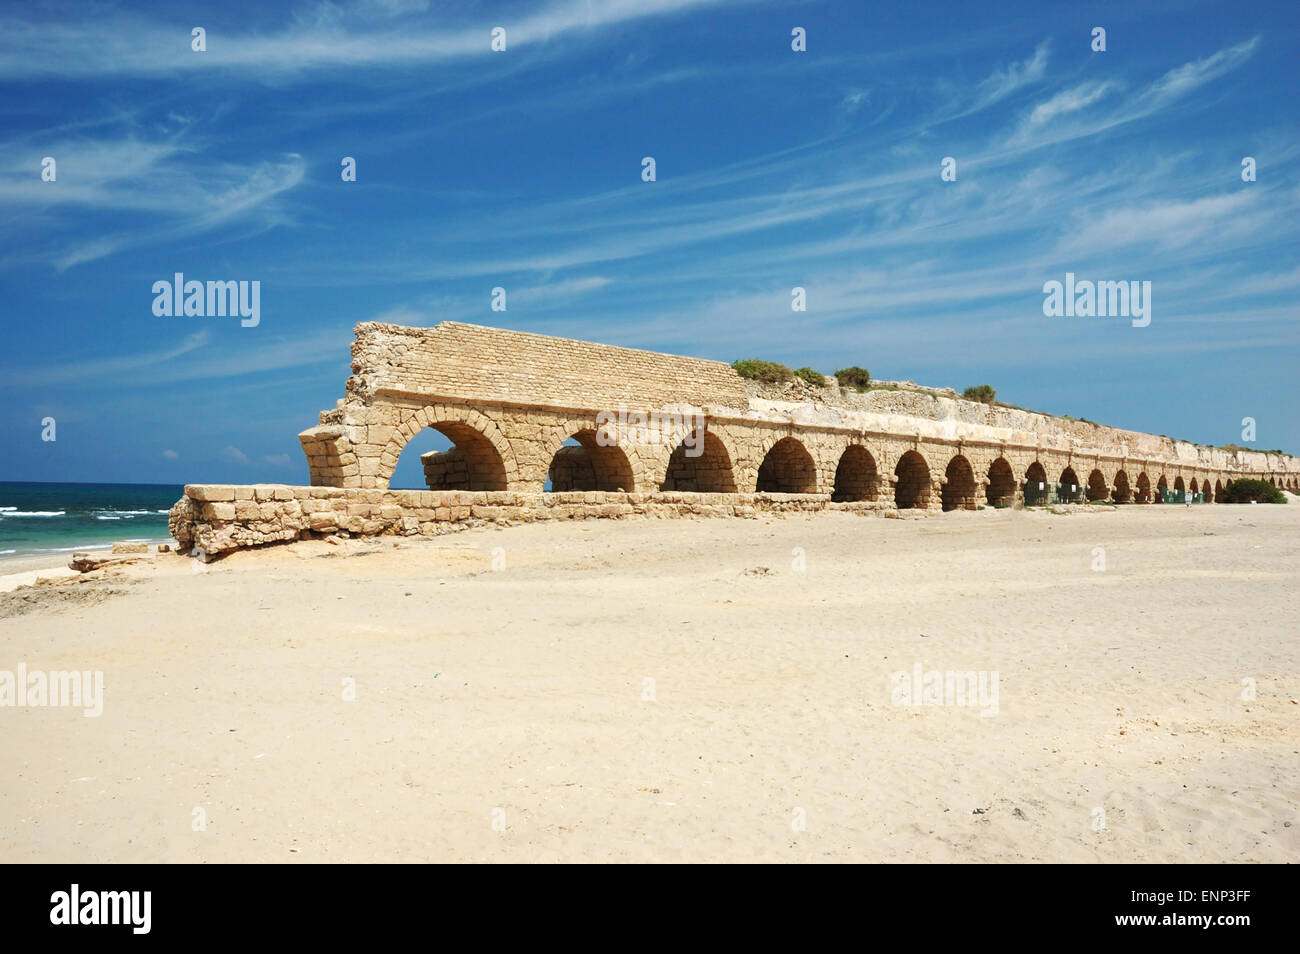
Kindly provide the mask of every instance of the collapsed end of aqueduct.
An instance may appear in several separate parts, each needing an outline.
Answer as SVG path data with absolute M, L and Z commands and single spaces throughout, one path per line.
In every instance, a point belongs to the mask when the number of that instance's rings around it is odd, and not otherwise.
M 299 437 L 309 466 L 311 487 L 189 485 L 171 515 L 171 532 L 182 545 L 210 553 L 331 532 L 430 534 L 464 522 L 632 515 L 750 515 L 762 511 L 837 509 L 866 511 L 974 509 L 980 505 L 1017 506 L 1053 499 L 1151 503 L 1179 492 L 1213 503 L 1232 477 L 1253 476 L 1290 490 L 1300 489 L 1300 460 L 1287 455 L 1214 448 L 1001 406 L 983 404 L 910 386 L 847 394 L 834 385 L 801 393 L 744 380 L 725 363 L 452 322 L 424 329 L 369 322 L 357 325 L 345 397 Z M 405 444 L 426 427 L 440 431 L 454 446 L 422 456 L 427 492 L 387 489 Z

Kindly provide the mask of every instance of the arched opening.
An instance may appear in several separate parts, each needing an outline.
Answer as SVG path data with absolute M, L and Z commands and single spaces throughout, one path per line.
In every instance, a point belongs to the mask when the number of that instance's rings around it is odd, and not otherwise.
M 843 453 L 837 466 L 832 494 L 832 501 L 872 501 L 877 499 L 878 474 L 874 458 L 866 448 L 860 445 L 850 445 Z
M 1046 504 L 1052 492 L 1048 484 L 1046 471 L 1041 462 L 1035 461 L 1028 468 L 1025 475 L 1025 506 L 1034 506 Z
M 1224 502 L 1222 494 L 1223 494 L 1223 484 L 1221 479 L 1216 481 L 1214 487 L 1214 498 L 1215 502 L 1222 503 Z
M 1175 492 L 1186 492 L 1186 486 L 1182 477 L 1180 476 L 1176 476 L 1174 484 L 1174 488 Z
M 663 492 L 726 493 L 737 493 L 730 455 L 721 439 L 712 432 L 705 431 L 703 444 L 687 448 L 685 441 L 677 446 L 671 455 L 664 480 L 658 489 Z
M 1201 482 L 1201 492 L 1203 496 L 1203 502 L 1208 503 L 1214 502 L 1215 498 L 1214 490 L 1208 477 Z
M 1153 495 L 1153 502 L 1158 503 L 1164 503 L 1168 490 L 1168 483 L 1165 475 L 1160 475 Z
M 1127 475 L 1123 470 L 1117 472 L 1115 480 L 1112 498 L 1116 503 L 1123 504 L 1127 504 L 1132 502 L 1132 492 Z
M 1145 504 L 1152 502 L 1152 498 L 1150 482 L 1149 478 L 1144 471 L 1138 475 L 1137 490 L 1137 502 Z
M 1086 492 L 1088 501 L 1105 501 L 1109 496 L 1110 492 L 1105 477 L 1099 469 L 1094 469 L 1089 476 Z
M 757 477 L 756 492 L 763 493 L 811 494 L 816 492 L 816 469 L 812 457 L 802 443 L 792 437 L 786 437 L 774 444 L 765 457 L 759 469 Z
M 895 504 L 898 509 L 918 508 L 923 509 L 928 506 L 930 495 L 930 472 L 924 458 L 917 451 L 908 451 L 900 459 L 895 469 L 897 480 L 895 491 Z
M 942 508 L 945 512 L 959 509 L 970 510 L 976 509 L 976 486 L 972 467 L 966 457 L 959 454 L 952 458 L 946 468 L 946 481 L 943 486 L 941 496 Z
M 601 446 L 594 428 L 577 432 L 564 443 L 554 455 L 548 471 L 547 482 L 551 492 L 588 491 L 621 492 L 635 492 L 634 479 L 630 463 L 624 451 L 616 445 Z
M 991 464 L 988 473 L 989 482 L 986 491 L 986 499 L 988 504 L 996 508 L 1006 508 L 1014 505 L 1016 492 L 1016 481 L 1010 464 L 1005 459 L 1000 457 Z
M 1073 468 L 1067 466 L 1062 472 L 1057 492 L 1059 500 L 1067 502 L 1077 502 L 1083 497 L 1083 491 L 1079 479 Z
M 404 447 L 388 483 L 389 489 L 417 489 L 469 491 L 505 491 L 507 487 L 505 463 L 500 453 L 488 438 L 470 425 L 456 422 L 440 422 L 417 433 Z
M 1196 479 L 1192 478 L 1189 482 L 1188 487 L 1188 493 L 1194 498 L 1199 492 L 1199 486 Z

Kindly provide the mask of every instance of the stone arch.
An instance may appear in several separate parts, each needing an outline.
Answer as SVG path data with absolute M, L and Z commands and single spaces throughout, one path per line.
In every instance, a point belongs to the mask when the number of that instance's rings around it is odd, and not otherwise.
M 785 437 L 775 442 L 766 453 L 759 468 L 756 481 L 756 493 L 790 493 L 807 494 L 816 493 L 817 469 L 813 457 L 804 444 L 794 437 Z
M 616 444 L 602 444 L 597 438 L 596 429 L 584 429 L 573 434 L 570 439 L 577 440 L 577 445 L 562 444 L 553 455 L 548 471 L 552 492 L 590 491 L 635 493 L 636 483 L 631 462 L 623 449 Z
M 443 405 L 429 405 L 410 413 L 395 427 L 380 453 L 375 478 L 377 487 L 388 488 L 401 452 L 414 436 L 426 427 L 439 431 L 455 445 L 446 455 L 460 448 L 459 463 L 453 457 L 445 457 L 433 467 L 433 478 L 463 483 L 458 487 L 440 487 L 436 489 L 506 490 L 517 474 L 517 465 L 509 444 L 495 423 L 477 411 Z M 424 455 L 426 482 L 430 479 L 430 455 Z
M 1066 466 L 1061 474 L 1058 489 L 1058 497 L 1071 502 L 1076 501 L 1083 495 L 1083 489 L 1080 481 L 1072 466 Z
M 1194 477 L 1189 480 L 1188 491 L 1193 496 L 1199 493 L 1199 485 L 1197 479 Z
M 722 439 L 711 431 L 705 430 L 702 448 L 697 455 L 690 452 L 696 448 L 687 448 L 684 440 L 675 448 L 671 455 L 659 490 L 665 492 L 736 493 L 737 489 L 731 457 Z
M 1174 492 L 1186 494 L 1187 489 L 1182 476 L 1179 475 L 1175 477 L 1174 486 Z
M 1214 497 L 1216 503 L 1224 503 L 1223 495 L 1224 485 L 1221 478 L 1215 481 L 1214 490 Z
M 1025 485 L 1024 492 L 1026 505 L 1041 505 L 1050 498 L 1051 490 L 1044 465 L 1040 461 L 1036 460 L 1028 466 L 1025 475 Z
M 1086 496 L 1089 501 L 1105 501 L 1110 495 L 1110 490 L 1106 480 L 1100 469 L 1093 469 L 1090 474 L 1086 488 Z
M 1138 476 L 1137 485 L 1137 494 L 1136 499 L 1138 503 L 1152 503 L 1152 491 L 1149 477 L 1145 472 L 1141 472 Z
M 1013 470 L 1009 462 L 1002 456 L 993 461 L 988 470 L 988 484 L 986 490 L 986 500 L 989 505 L 995 507 L 1009 507 L 1014 505 L 1017 485 Z
M 945 512 L 958 509 L 972 510 L 976 509 L 976 485 L 973 469 L 968 459 L 964 455 L 958 454 L 950 459 L 945 471 L 945 480 L 942 486 L 941 495 L 942 508 Z
M 1120 469 L 1116 474 L 1113 487 L 1112 498 L 1116 503 L 1125 504 L 1132 502 L 1132 492 L 1126 472 Z
M 1155 503 L 1163 503 L 1165 500 L 1165 496 L 1168 489 L 1168 482 L 1166 476 L 1161 474 L 1158 479 L 1154 496 Z
M 1215 501 L 1215 493 L 1209 477 L 1205 477 L 1201 484 L 1201 490 L 1204 502 L 1211 503 Z
M 911 508 L 924 509 L 928 507 L 931 490 L 930 470 L 923 456 L 915 450 L 910 450 L 901 456 L 895 469 L 897 480 L 895 488 L 895 503 L 898 510 Z
M 875 459 L 865 446 L 858 444 L 851 444 L 843 451 L 836 469 L 832 493 L 832 501 L 875 501 L 878 497 L 878 474 Z

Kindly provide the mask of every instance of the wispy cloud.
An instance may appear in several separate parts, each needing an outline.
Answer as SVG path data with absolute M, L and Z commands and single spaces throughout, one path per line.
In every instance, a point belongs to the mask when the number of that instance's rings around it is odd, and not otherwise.
M 491 29 L 500 26 L 506 30 L 508 49 L 542 49 L 555 38 L 721 4 L 726 0 L 567 0 L 524 14 L 503 9 L 449 26 L 408 17 L 425 9 L 421 4 L 396 1 L 387 3 L 369 3 L 350 18 L 331 5 L 321 5 L 277 32 L 250 32 L 220 27 L 217 16 L 208 18 L 205 52 L 192 51 L 190 27 L 116 13 L 81 19 L 27 19 L 13 12 L 0 19 L 0 35 L 7 40 L 0 49 L 0 77 L 30 78 L 53 75 L 62 79 L 119 76 L 191 75 L 207 71 L 237 72 L 244 77 L 283 78 L 338 67 L 363 67 L 392 70 L 491 55 Z
M 75 361 L 16 371 L 0 378 L 0 386 L 23 387 L 100 380 L 130 375 L 165 365 L 206 346 L 211 339 L 211 333 L 204 328 L 189 335 L 181 343 L 162 349 L 125 356 Z
M 1036 105 L 1025 118 L 1023 130 L 1031 131 L 1049 122 L 1059 116 L 1076 112 L 1093 104 L 1119 85 L 1111 80 L 1082 84 L 1055 94 L 1048 99 Z
M 996 70 L 977 85 L 971 111 L 977 111 L 999 102 L 1026 87 L 1040 82 L 1045 75 L 1050 53 L 1049 43 L 1041 43 L 1035 50 L 1032 56 L 1022 62 L 1014 62 L 1003 68 Z
M 51 263 L 61 270 L 108 256 L 138 245 L 171 243 L 228 226 L 267 228 L 285 218 L 274 200 L 304 181 L 305 164 L 299 155 L 242 164 L 199 156 L 199 145 L 172 140 L 150 142 L 134 138 L 62 140 L 36 149 L 0 143 L 0 155 L 11 149 L 13 158 L 0 169 L 0 202 L 15 213 L 0 228 L 0 235 L 22 231 L 26 240 L 6 257 L 9 264 Z M 87 214 L 115 214 L 115 221 L 133 223 L 87 239 Z M 55 160 L 55 181 L 43 181 L 41 159 L 47 155 Z M 41 229 L 30 228 L 39 216 Z
M 1137 245 L 1163 252 L 1188 246 L 1213 236 L 1218 243 L 1228 243 L 1236 236 L 1257 236 L 1261 226 L 1261 216 L 1266 215 L 1260 194 L 1240 191 L 1186 201 L 1160 201 L 1136 207 L 1079 213 L 1077 227 L 1068 234 L 1059 249 L 1062 254 L 1089 253 L 1101 249 L 1117 251 Z

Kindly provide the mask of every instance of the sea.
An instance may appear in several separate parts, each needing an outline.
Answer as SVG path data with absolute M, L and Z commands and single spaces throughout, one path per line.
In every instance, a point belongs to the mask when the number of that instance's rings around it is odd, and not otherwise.
M 53 557 L 59 554 L 110 548 L 115 541 L 167 542 L 170 538 L 167 515 L 171 506 L 183 495 L 183 485 L 166 484 L 29 483 L 0 481 L 0 561 L 22 560 L 37 557 Z

